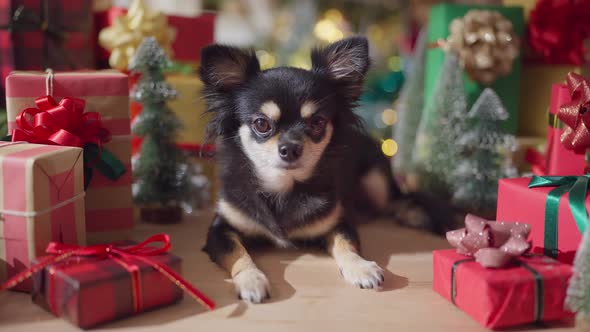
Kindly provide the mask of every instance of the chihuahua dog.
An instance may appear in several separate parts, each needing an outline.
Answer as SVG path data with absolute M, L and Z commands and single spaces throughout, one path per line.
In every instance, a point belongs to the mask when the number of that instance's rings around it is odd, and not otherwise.
M 262 70 L 254 53 L 227 46 L 213 45 L 203 49 L 200 72 L 208 111 L 212 116 L 207 129 L 209 139 L 216 139 L 221 188 L 215 216 L 209 230 L 204 250 L 213 261 L 230 273 L 239 298 L 257 303 L 270 296 L 269 281 L 247 252 L 250 243 L 263 240 L 284 248 L 312 242 L 322 244 L 334 258 L 344 279 L 360 288 L 378 288 L 384 280 L 383 270 L 377 264 L 362 257 L 355 225 L 360 216 L 389 209 L 392 203 L 398 202 L 396 216 L 424 224 L 429 217 L 425 209 L 402 194 L 393 180 L 389 164 L 376 143 L 366 133 L 361 122 L 353 111 L 362 90 L 364 76 L 369 68 L 368 41 L 362 37 L 351 37 L 312 51 L 312 70 L 285 67 Z

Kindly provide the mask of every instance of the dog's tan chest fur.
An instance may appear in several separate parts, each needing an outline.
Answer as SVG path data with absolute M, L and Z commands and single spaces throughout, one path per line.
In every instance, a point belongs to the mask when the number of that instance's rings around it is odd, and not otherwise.
M 274 235 L 270 232 L 262 225 L 251 218 L 237 207 L 224 199 L 220 199 L 217 210 L 219 214 L 223 216 L 229 224 L 246 236 L 260 236 L 268 238 L 272 240 L 277 240 Z M 317 219 L 308 223 L 305 226 L 288 230 L 287 233 L 289 239 L 307 239 L 319 237 L 328 234 L 339 223 L 342 212 L 342 205 L 338 202 L 331 211 L 323 217 Z

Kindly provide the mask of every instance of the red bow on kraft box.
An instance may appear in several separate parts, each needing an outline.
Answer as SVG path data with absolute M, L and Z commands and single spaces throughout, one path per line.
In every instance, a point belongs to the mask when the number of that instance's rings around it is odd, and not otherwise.
M 538 0 L 535 8 L 531 11 L 529 21 L 527 34 L 530 48 L 542 57 L 542 62 L 550 64 L 564 64 L 581 65 L 584 61 L 584 55 L 585 51 L 584 42 L 590 35 L 590 2 L 586 0 Z
M 125 165 L 107 150 L 101 146 L 111 140 L 111 132 L 102 126 L 101 118 L 99 112 L 84 112 L 85 103 L 83 99 L 72 97 L 64 97 L 58 104 L 51 95 L 35 98 L 36 108 L 26 108 L 16 116 L 16 126 L 12 131 L 12 135 L 6 138 L 14 142 L 22 141 L 40 144 L 79 147 L 84 148 L 85 189 L 89 186 L 93 173 L 91 168 L 95 168 L 108 179 L 115 181 L 121 177 L 126 171 Z
M 482 325 L 489 328 L 503 328 L 536 322 L 559 320 L 574 315 L 564 309 L 565 293 L 568 281 L 572 274 L 571 266 L 557 261 L 548 257 L 525 255 L 530 246 L 527 239 L 530 228 L 528 224 L 490 221 L 469 215 L 466 219 L 466 228 L 447 233 L 448 241 L 458 249 L 433 251 L 433 289 L 462 310 Z
M 139 244 L 126 246 L 113 244 L 82 247 L 53 242 L 48 245 L 46 252 L 52 256 L 39 258 L 38 263 L 4 283 L 0 289 L 12 288 L 32 276 L 34 280 L 33 296 L 35 301 L 45 307 L 55 315 L 66 318 L 79 327 L 86 328 L 179 301 L 183 290 L 208 309 L 216 307 L 213 302 L 180 276 L 180 259 L 168 253 L 171 247 L 170 238 L 165 234 L 157 234 Z M 155 243 L 161 243 L 160 247 L 151 246 Z M 91 298 L 93 303 L 84 303 Z
M 71 97 L 65 97 L 58 104 L 52 96 L 44 96 L 36 99 L 35 102 L 37 108 L 27 108 L 20 113 L 16 118 L 17 128 L 13 129 L 12 134 L 12 141 L 26 141 L 32 143 L 79 147 L 84 147 L 87 143 L 99 145 L 110 140 L 110 132 L 102 127 L 99 112 L 88 112 L 84 113 L 85 103 L 83 99 Z

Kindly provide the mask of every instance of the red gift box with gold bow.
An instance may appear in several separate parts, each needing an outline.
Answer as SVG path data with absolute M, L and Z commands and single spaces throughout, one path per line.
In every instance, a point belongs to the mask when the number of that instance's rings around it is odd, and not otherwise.
M 8 289 L 29 278 L 33 277 L 33 301 L 57 316 L 64 318 L 84 329 L 177 302 L 182 299 L 184 291 L 208 309 L 213 309 L 215 304 L 198 290 L 181 277 L 181 259 L 169 253 L 171 247 L 170 238 L 165 234 L 157 234 L 140 243 L 128 245 L 112 244 L 83 247 L 54 242 L 50 243 L 46 250 L 48 256 L 38 258 L 35 265 L 4 283 L 0 289 Z
M 573 314 L 564 309 L 564 304 L 568 282 L 572 274 L 572 267 L 548 257 L 528 254 L 531 246 L 527 239 L 531 229 L 530 225 L 522 223 L 489 221 L 475 216 L 467 215 L 465 222 L 466 228 L 446 233 L 449 243 L 458 249 L 433 251 L 433 289 L 484 326 L 490 328 L 503 328 L 525 324 L 557 320 L 571 317 Z

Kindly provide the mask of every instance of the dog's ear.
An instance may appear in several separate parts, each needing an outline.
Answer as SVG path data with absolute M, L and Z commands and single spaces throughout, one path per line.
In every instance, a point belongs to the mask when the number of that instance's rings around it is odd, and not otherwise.
M 347 93 L 351 97 L 355 99 L 359 97 L 362 91 L 362 86 L 364 77 L 370 65 L 368 43 L 365 37 L 356 36 L 343 39 L 331 44 L 322 49 L 315 49 L 312 53 L 311 57 L 312 63 L 312 71 L 327 76 L 331 79 L 342 84 L 347 89 Z
M 203 49 L 201 55 L 200 77 L 206 86 L 214 88 L 220 91 L 228 91 L 243 84 L 250 78 L 256 75 L 260 70 L 260 66 L 257 58 L 255 54 L 252 50 L 246 51 L 233 47 L 214 44 Z
M 211 142 L 216 138 L 231 132 L 236 129 L 239 125 L 233 113 L 233 107 L 231 98 L 227 94 L 227 93 L 240 86 L 259 73 L 260 69 L 259 63 L 253 51 L 244 51 L 234 47 L 218 45 L 212 45 L 202 49 L 201 56 L 200 76 L 205 86 L 203 92 L 204 98 L 207 103 L 207 113 L 212 115 L 206 129 L 206 141 Z

